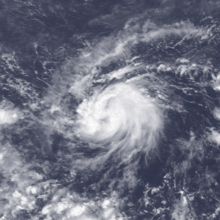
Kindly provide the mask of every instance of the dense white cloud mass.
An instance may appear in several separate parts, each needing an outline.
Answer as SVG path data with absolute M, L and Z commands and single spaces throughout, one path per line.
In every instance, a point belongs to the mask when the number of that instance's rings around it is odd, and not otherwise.
M 101 91 L 96 91 L 93 96 L 83 101 L 77 110 L 78 114 L 79 114 L 77 126 L 79 135 L 90 141 L 101 144 L 108 144 L 110 151 L 119 150 L 122 158 L 133 153 L 133 151 L 137 151 L 142 150 L 146 152 L 156 147 L 156 143 L 159 138 L 160 133 L 163 128 L 163 121 L 162 112 L 149 96 L 146 92 L 141 92 L 136 86 L 131 83 L 120 83 L 111 85 Z

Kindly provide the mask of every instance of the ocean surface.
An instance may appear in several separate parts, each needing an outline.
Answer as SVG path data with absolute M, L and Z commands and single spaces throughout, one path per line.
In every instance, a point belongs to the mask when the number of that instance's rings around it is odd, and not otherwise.
M 220 3 L 216 0 L 205 1 L 201 0 L 80 0 L 0 0 L 0 220 L 216 220 L 220 219 Z

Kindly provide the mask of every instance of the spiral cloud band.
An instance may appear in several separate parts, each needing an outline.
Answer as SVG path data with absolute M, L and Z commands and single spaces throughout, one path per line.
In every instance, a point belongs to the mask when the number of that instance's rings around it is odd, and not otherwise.
M 110 146 L 110 151 L 119 150 L 121 156 L 131 154 L 132 152 L 142 150 L 146 152 L 156 147 L 156 144 L 163 126 L 163 122 L 161 110 L 159 108 L 147 94 L 146 92 L 143 92 L 133 84 L 129 83 L 118 83 L 107 87 L 101 91 L 96 91 L 93 96 L 88 99 L 85 99 L 78 108 L 78 122 L 79 128 L 78 132 L 82 137 L 91 142 Z

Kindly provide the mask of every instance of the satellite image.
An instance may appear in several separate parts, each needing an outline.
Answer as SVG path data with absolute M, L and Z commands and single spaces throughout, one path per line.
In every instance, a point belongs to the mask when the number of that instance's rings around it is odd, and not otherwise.
M 220 1 L 214 0 L 0 0 L 0 220 L 220 220 Z

